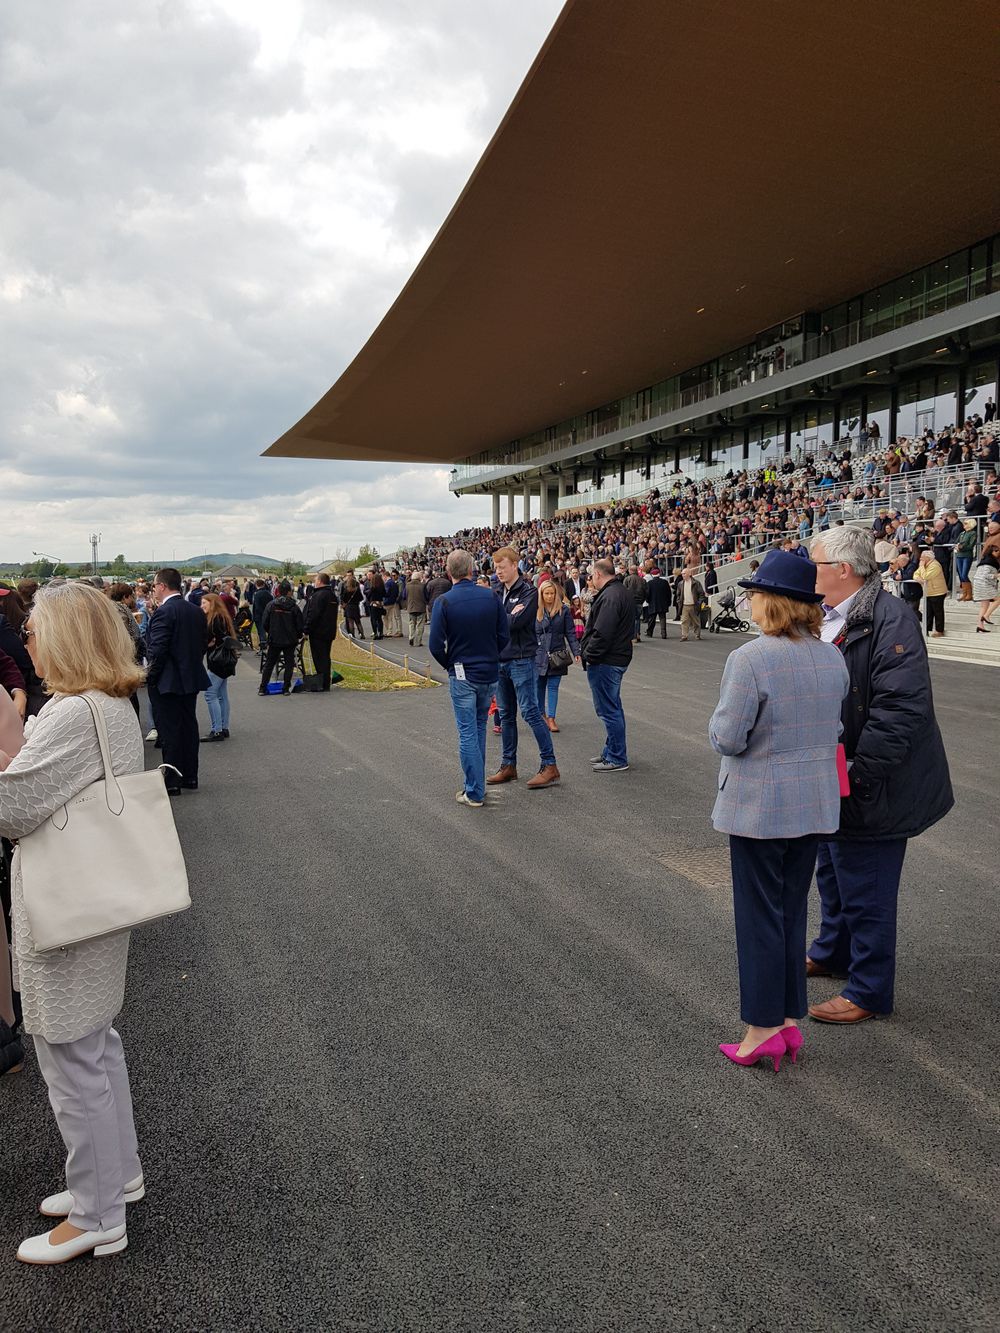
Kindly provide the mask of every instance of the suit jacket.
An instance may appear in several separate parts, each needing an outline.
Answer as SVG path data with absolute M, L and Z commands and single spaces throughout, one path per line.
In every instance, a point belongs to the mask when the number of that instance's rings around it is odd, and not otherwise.
M 162 694 L 195 694 L 208 688 L 210 683 L 203 661 L 207 647 L 209 631 L 205 614 L 198 608 L 178 595 L 169 598 L 156 610 L 150 622 L 147 636 L 148 684 Z
M 840 820 L 839 784 L 836 769 L 836 749 L 841 728 L 841 704 L 849 689 L 849 675 L 838 648 L 811 638 L 799 639 L 762 635 L 729 655 L 723 675 L 720 699 L 710 723 L 710 743 L 722 757 L 718 794 L 711 818 L 720 832 L 758 839 L 776 839 L 837 832 Z

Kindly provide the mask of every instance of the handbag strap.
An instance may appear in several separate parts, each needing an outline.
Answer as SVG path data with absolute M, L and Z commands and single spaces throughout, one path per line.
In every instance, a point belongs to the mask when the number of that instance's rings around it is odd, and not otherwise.
M 113 766 L 110 749 L 110 742 L 103 710 L 99 703 L 88 693 L 81 696 L 85 700 L 92 714 L 97 733 L 104 770 L 105 790 L 106 802 L 111 813 L 120 816 L 124 811 L 125 799 L 113 770 Z M 115 803 L 112 804 L 111 794 L 114 791 Z

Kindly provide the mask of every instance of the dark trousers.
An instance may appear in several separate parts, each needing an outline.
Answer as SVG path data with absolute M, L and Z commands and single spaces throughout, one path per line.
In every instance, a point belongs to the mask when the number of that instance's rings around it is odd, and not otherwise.
M 822 905 L 822 920 L 819 933 L 808 950 L 812 960 L 837 973 L 847 973 L 848 981 L 841 994 L 859 1007 L 877 1013 L 889 1013 L 893 1010 L 896 943 L 897 902 L 900 877 L 907 844 L 906 840 L 862 841 L 839 839 L 820 842 L 815 871 Z
M 926 596 L 926 628 L 928 633 L 936 630 L 944 633 L 944 613 L 945 595 Z
M 262 619 L 255 619 L 254 624 L 257 630 L 258 638 L 258 647 L 262 654 L 267 649 L 267 640 L 263 625 Z
M 786 1018 L 802 1018 L 807 1008 L 805 954 L 808 896 L 819 843 L 818 834 L 789 839 L 754 839 L 730 835 L 730 845 L 742 1021 L 757 1027 L 779 1027 Z
M 647 618 L 646 624 L 647 632 L 647 637 L 652 637 L 655 625 L 658 619 L 662 638 L 667 639 L 666 620 L 666 611 L 657 613 L 650 613 Z
M 383 630 L 384 626 L 384 609 L 379 607 L 369 606 L 369 617 L 372 634 L 375 639 L 382 639 L 384 636 Z
M 331 649 L 332 641 L 329 637 L 309 634 L 309 644 L 315 673 L 322 677 L 322 690 L 329 691 L 331 687 Z
M 272 643 L 268 645 L 261 676 L 260 689 L 265 690 L 279 661 L 283 661 L 283 688 L 285 692 L 289 692 L 295 663 L 295 645 L 277 646 Z
M 163 764 L 175 766 L 181 776 L 169 769 L 165 773 L 165 783 L 169 787 L 179 784 L 195 784 L 198 780 L 200 739 L 197 716 L 197 693 L 189 694 L 160 693 L 155 686 L 148 688 L 161 747 Z

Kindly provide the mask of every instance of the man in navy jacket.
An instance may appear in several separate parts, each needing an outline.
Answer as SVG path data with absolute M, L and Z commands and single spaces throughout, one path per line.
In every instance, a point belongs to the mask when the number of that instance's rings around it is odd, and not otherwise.
M 182 789 L 197 790 L 198 784 L 199 734 L 196 709 L 198 693 L 208 688 L 210 683 L 203 661 L 208 641 L 208 626 L 204 612 L 181 596 L 181 578 L 177 569 L 163 568 L 154 576 L 154 588 L 159 604 L 150 622 L 147 637 L 147 687 L 165 764 L 174 766 L 164 772 L 167 789 L 173 796 Z
M 436 599 L 432 611 L 429 647 L 433 656 L 448 671 L 450 692 L 459 734 L 459 753 L 464 775 L 464 787 L 455 797 L 460 803 L 475 807 L 483 807 L 485 794 L 486 729 L 490 703 L 497 686 L 500 654 L 509 644 L 508 618 L 500 601 L 489 589 L 479 587 L 472 581 L 473 559 L 467 551 L 455 550 L 448 555 L 447 571 L 453 585 L 450 591 Z

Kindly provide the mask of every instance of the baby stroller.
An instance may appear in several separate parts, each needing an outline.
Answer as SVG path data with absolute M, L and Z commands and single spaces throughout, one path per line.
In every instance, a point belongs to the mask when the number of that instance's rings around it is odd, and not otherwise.
M 234 623 L 238 639 L 242 647 L 253 648 L 252 640 L 253 618 L 249 606 L 244 605 L 239 607 Z
M 740 618 L 736 611 L 736 593 L 734 588 L 729 588 L 721 595 L 718 607 L 713 617 L 709 630 L 716 633 L 721 631 L 747 633 L 751 628 L 749 622 Z

